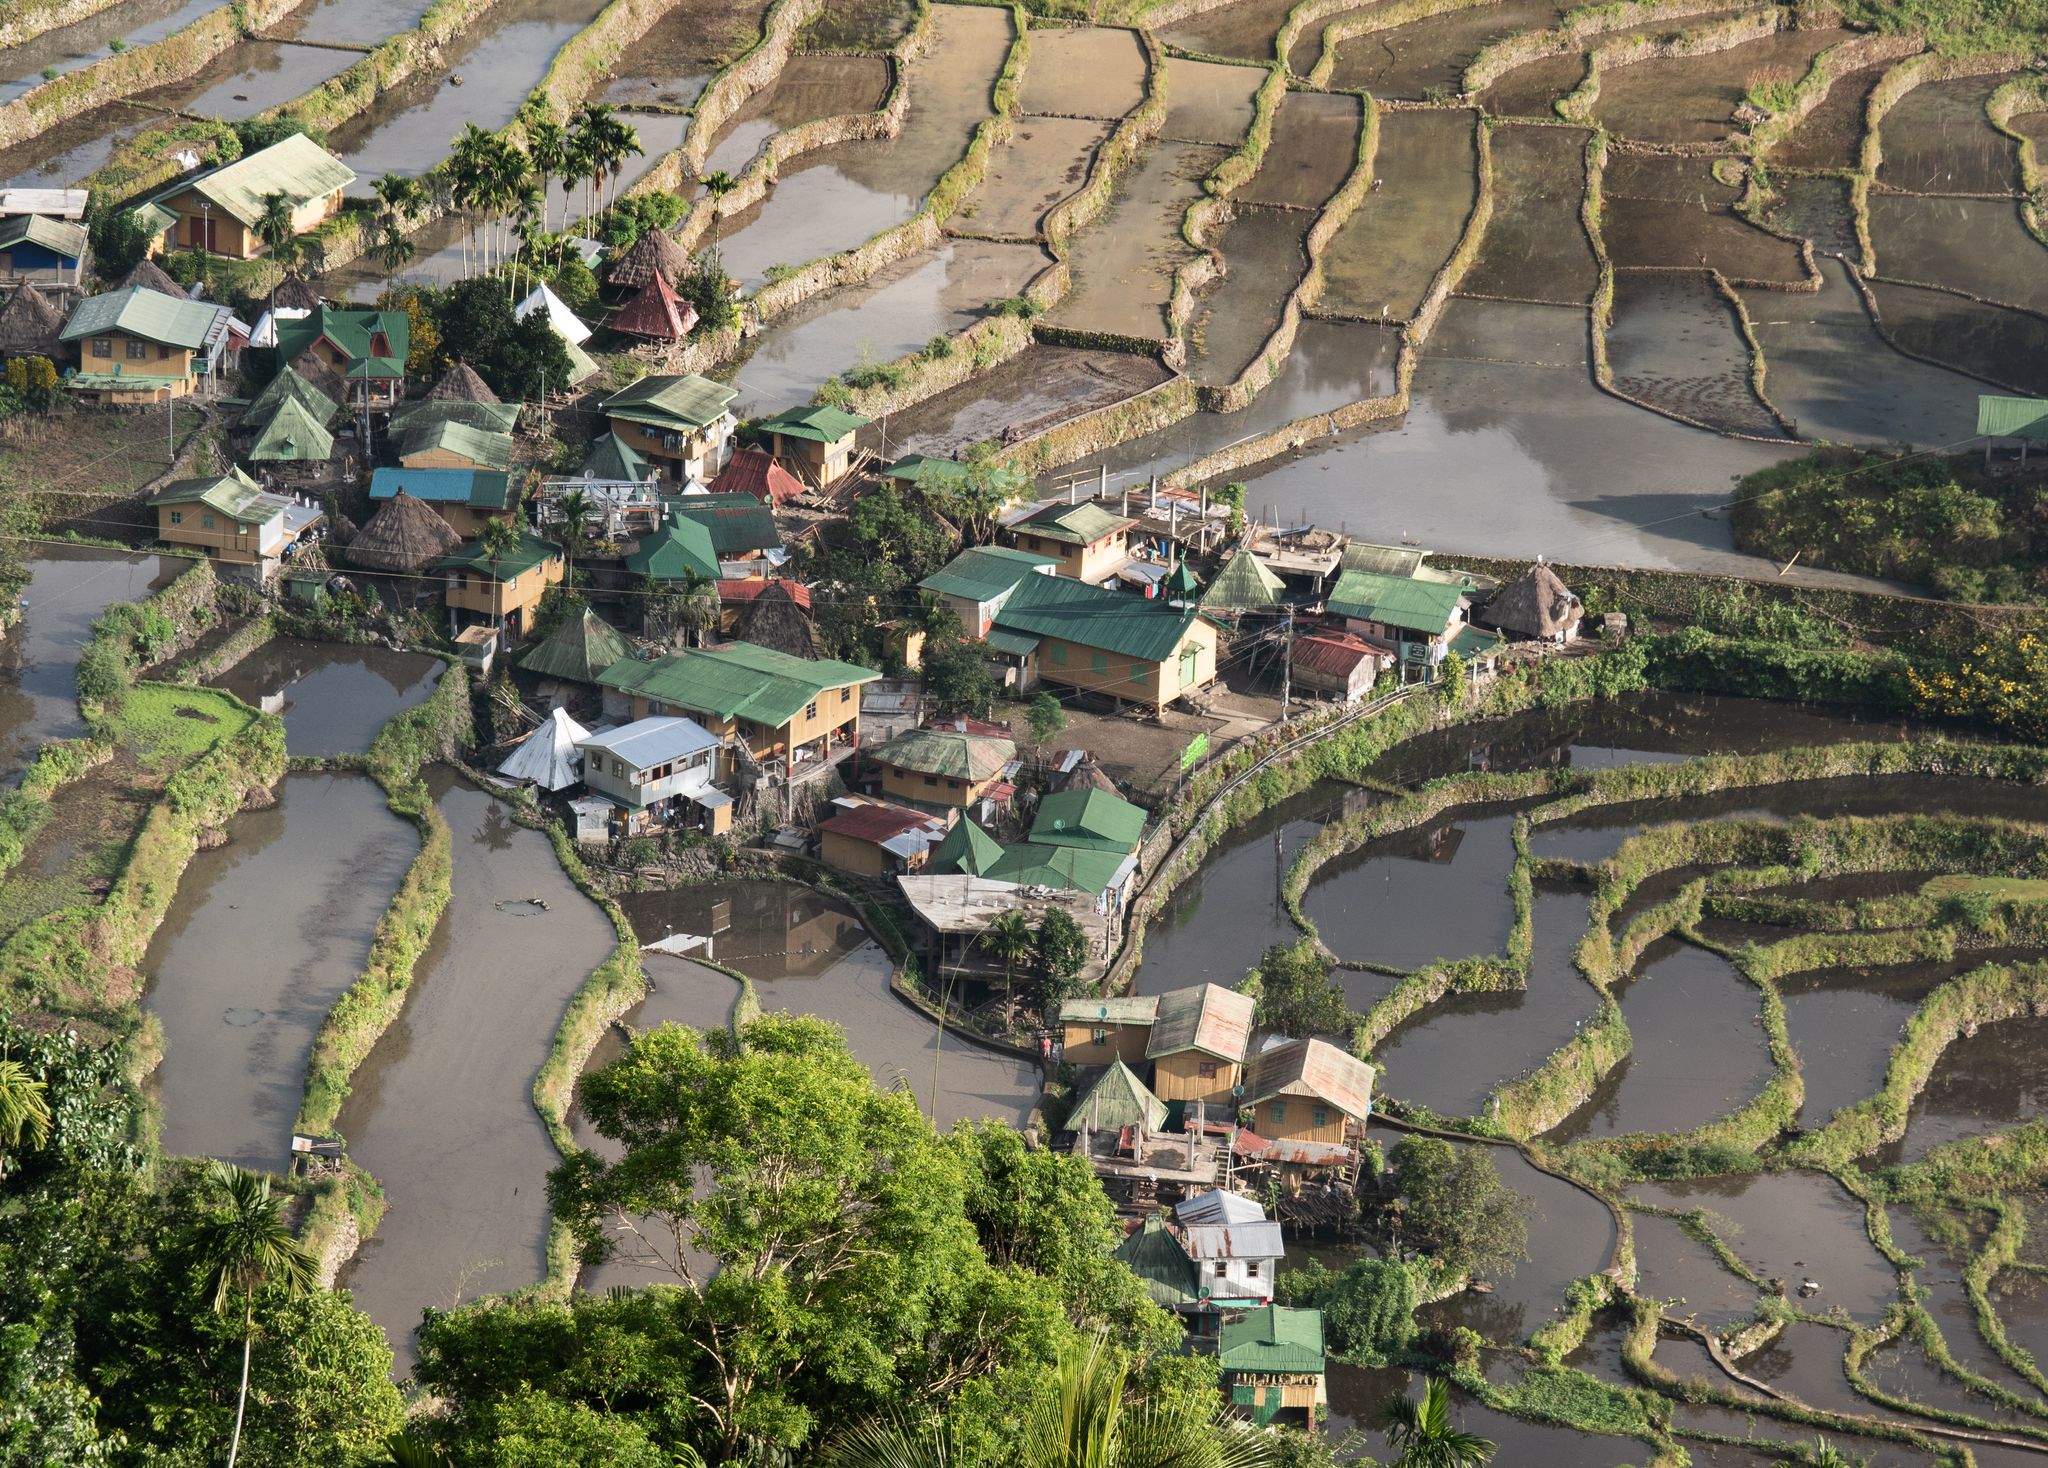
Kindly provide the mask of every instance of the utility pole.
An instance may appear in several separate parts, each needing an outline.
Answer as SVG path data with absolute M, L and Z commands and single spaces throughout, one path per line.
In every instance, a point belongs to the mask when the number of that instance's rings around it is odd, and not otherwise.
M 166 392 L 167 420 L 167 467 L 174 466 L 176 455 L 175 426 L 175 394 L 167 387 Z
M 1281 718 L 1284 723 L 1288 717 L 1291 694 L 1291 657 L 1293 641 L 1294 619 L 1294 607 L 1288 606 L 1285 612 L 1282 703 Z

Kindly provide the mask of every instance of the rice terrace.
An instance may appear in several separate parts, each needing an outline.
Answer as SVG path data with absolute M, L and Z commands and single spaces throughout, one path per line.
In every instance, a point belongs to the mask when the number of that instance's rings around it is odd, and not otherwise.
M 2048 1467 L 2048 9 L 2019 0 L 0 0 L 0 1464 L 629 1468 Z

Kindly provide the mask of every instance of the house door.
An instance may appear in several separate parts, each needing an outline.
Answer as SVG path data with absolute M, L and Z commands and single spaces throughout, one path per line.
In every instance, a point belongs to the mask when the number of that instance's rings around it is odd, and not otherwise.
M 188 217 L 189 235 L 189 242 L 193 247 L 210 252 L 214 251 L 216 236 L 216 223 L 209 214 Z
M 1191 644 L 1183 647 L 1180 656 L 1180 686 L 1184 689 L 1190 687 L 1195 683 L 1197 675 L 1198 649 Z

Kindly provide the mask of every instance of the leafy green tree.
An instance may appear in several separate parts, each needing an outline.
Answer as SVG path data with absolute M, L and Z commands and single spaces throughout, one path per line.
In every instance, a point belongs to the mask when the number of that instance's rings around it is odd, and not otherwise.
M 1478 1145 L 1457 1146 L 1437 1138 L 1408 1135 L 1391 1150 L 1388 1159 L 1391 1186 L 1401 1205 L 1400 1227 L 1403 1244 L 1441 1258 L 1453 1271 L 1509 1275 L 1527 1255 L 1529 1202 L 1504 1184 L 1488 1149 Z
M 687 269 L 680 272 L 673 283 L 679 296 L 690 303 L 699 316 L 692 333 L 712 333 L 734 325 L 739 320 L 739 306 L 727 271 L 717 250 L 713 248 L 698 252 Z
M 496 280 L 476 279 L 457 283 L 439 296 L 434 312 L 441 337 L 441 353 L 443 360 L 466 360 L 505 398 L 539 398 L 544 382 L 560 387 L 568 381 L 569 361 L 563 340 L 547 323 L 543 313 L 535 313 L 523 321 L 515 319 L 504 289 Z
M 281 1200 L 273 1195 L 269 1180 L 217 1160 L 209 1164 L 208 1175 L 226 1205 L 202 1226 L 200 1252 L 208 1271 L 212 1311 L 225 1316 L 239 1297 L 242 1308 L 242 1365 L 233 1435 L 226 1463 L 233 1468 L 239 1455 L 248 1395 L 255 1326 L 255 1295 L 260 1286 L 273 1285 L 294 1296 L 314 1288 L 317 1263 L 297 1240 L 283 1216 Z
M 231 156 L 239 157 L 260 151 L 293 136 L 303 134 L 313 141 L 324 146 L 327 136 L 322 130 L 309 128 L 300 122 L 286 117 L 269 118 L 252 116 L 229 124 L 239 150 Z
M 1066 712 L 1057 697 L 1049 692 L 1042 691 L 1033 698 L 1028 706 L 1027 715 L 1034 743 L 1041 747 L 1064 731 L 1068 723 Z
M 954 638 L 926 638 L 921 667 L 925 699 L 934 713 L 946 717 L 961 715 L 983 719 L 989 718 L 1000 687 L 989 667 L 984 646 Z
M 1063 908 L 1050 908 L 1042 919 L 1036 937 L 1038 968 L 1035 1001 L 1041 1015 L 1051 1015 L 1071 996 L 1088 956 L 1088 939 L 1079 922 Z
M 40 1148 L 48 1142 L 51 1130 L 51 1116 L 46 1083 L 22 1062 L 0 1050 L 0 1180 L 6 1177 L 6 1150 L 21 1146 L 25 1138 L 30 1148 Z
M 246 1456 L 255 1463 L 356 1464 L 359 1454 L 399 1427 L 402 1417 L 398 1396 L 389 1379 L 394 1358 L 383 1328 L 353 1306 L 346 1294 L 325 1290 L 295 1292 L 270 1286 L 258 1322 L 267 1349 L 257 1357 L 249 1391 L 262 1407 L 251 1416 L 245 1438 Z
M 1427 1381 L 1423 1399 L 1418 1402 L 1401 1395 L 1390 1396 L 1381 1408 L 1380 1422 L 1396 1455 L 1392 1468 L 1479 1468 L 1493 1456 L 1495 1444 L 1457 1427 L 1450 1416 L 1450 1391 L 1441 1378 L 1432 1377 Z
M 1277 1033 L 1300 1038 L 1345 1034 L 1349 1023 L 1348 1003 L 1343 991 L 1333 980 L 1331 964 L 1309 939 L 1290 945 L 1269 945 L 1255 969 L 1258 980 L 1257 1023 Z
M 1394 1361 L 1408 1348 L 1415 1336 L 1414 1312 L 1416 1301 L 1413 1276 L 1408 1268 L 1398 1259 L 1365 1258 L 1356 1261 L 1334 1277 L 1315 1303 L 1323 1312 L 1326 1334 L 1332 1348 L 1352 1358 L 1367 1361 Z

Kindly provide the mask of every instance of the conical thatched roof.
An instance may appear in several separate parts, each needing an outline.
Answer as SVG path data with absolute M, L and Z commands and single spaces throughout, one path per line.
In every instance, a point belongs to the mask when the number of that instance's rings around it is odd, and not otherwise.
M 689 258 L 682 246 L 661 229 L 649 229 L 632 247 L 613 262 L 608 272 L 608 280 L 614 286 L 637 289 L 657 277 L 669 281 L 689 267 Z
M 346 548 L 348 561 L 367 570 L 415 574 L 456 549 L 462 538 L 427 504 L 402 490 L 373 516 Z
M 0 356 L 9 357 L 39 355 L 54 358 L 57 354 L 65 317 L 34 284 L 22 284 L 0 309 Z
M 314 310 L 323 304 L 322 298 L 307 281 L 293 273 L 280 281 L 271 296 L 272 309 L 283 308 Z
M 457 361 L 447 369 L 426 396 L 428 400 L 497 404 L 502 401 L 467 362 Z
M 771 584 L 754 598 L 739 614 L 733 634 L 735 639 L 808 660 L 817 659 L 819 652 L 816 628 L 807 612 L 800 606 L 788 586 L 780 581 Z
M 682 339 L 694 326 L 698 318 L 694 308 L 682 300 L 662 275 L 649 280 L 636 297 L 618 312 L 610 324 L 615 331 L 654 340 L 673 341 Z
M 1561 633 L 1577 621 L 1581 613 L 1580 601 L 1548 566 L 1539 562 L 1495 594 L 1478 618 L 1483 624 L 1511 634 L 1528 637 L 1551 637 Z
M 188 292 L 151 259 L 144 258 L 110 289 L 115 291 L 137 286 L 181 299 L 188 299 Z
M 1240 548 L 1222 569 L 1201 597 L 1200 605 L 1207 610 L 1238 610 L 1268 608 L 1278 604 L 1279 594 L 1284 588 L 1281 579 L 1246 549 Z
M 520 659 L 518 667 L 536 674 L 596 685 L 599 675 L 631 654 L 623 636 L 587 607 L 579 615 L 565 618 L 550 634 Z

